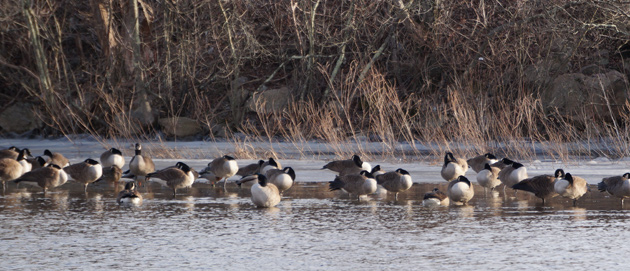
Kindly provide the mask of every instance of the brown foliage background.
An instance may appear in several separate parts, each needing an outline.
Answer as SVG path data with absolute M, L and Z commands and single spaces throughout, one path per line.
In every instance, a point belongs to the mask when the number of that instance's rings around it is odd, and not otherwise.
M 105 137 L 140 138 L 149 136 L 159 130 L 155 120 L 162 117 L 184 116 L 200 121 L 211 137 L 220 130 L 267 138 L 278 137 L 299 141 L 316 139 L 338 142 L 363 136 L 390 144 L 391 155 L 400 155 L 393 146 L 399 141 L 435 143 L 431 151 L 437 153 L 457 147 L 472 153 L 500 149 L 507 155 L 535 155 L 532 141 L 551 145 L 549 154 L 563 158 L 568 152 L 554 142 L 586 142 L 579 151 L 589 155 L 592 146 L 607 141 L 606 155 L 628 155 L 627 101 L 613 100 L 607 105 L 621 114 L 592 115 L 586 107 L 581 114 L 569 116 L 544 107 L 540 98 L 557 75 L 580 72 L 583 67 L 596 63 L 603 69 L 616 70 L 629 75 L 622 53 L 630 38 L 630 3 L 626 1 L 505 1 L 476 0 L 394 1 L 300 1 L 296 0 L 274 1 L 191 1 L 101 0 L 91 1 L 5 0 L 0 15 L 0 101 L 4 108 L 23 101 L 35 104 L 46 125 L 41 134 L 64 134 L 89 133 Z M 290 88 L 292 102 L 284 111 L 268 113 L 247 111 L 245 103 L 254 93 L 285 86 Z

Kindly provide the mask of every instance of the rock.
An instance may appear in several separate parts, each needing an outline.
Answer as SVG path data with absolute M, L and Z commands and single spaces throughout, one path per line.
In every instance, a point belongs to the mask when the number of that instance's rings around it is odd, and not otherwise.
M 190 118 L 184 117 L 173 117 L 171 118 L 162 118 L 158 120 L 159 125 L 162 127 L 162 131 L 168 136 L 183 137 L 193 136 L 198 134 L 202 132 L 201 125 L 194 120 Z
M 0 115 L 0 126 L 4 131 L 4 132 L 21 134 L 41 127 L 42 125 L 42 121 L 36 115 L 34 111 L 34 107 L 32 104 L 24 103 L 16 103 L 5 109 Z
M 263 113 L 280 112 L 286 108 L 291 100 L 292 96 L 290 91 L 288 87 L 283 87 L 278 89 L 271 89 L 261 92 L 257 92 L 253 94 L 251 98 L 247 101 L 246 106 L 248 110 L 259 113 Z
M 612 110 L 612 117 L 619 118 L 627 99 L 630 97 L 628 92 L 626 76 L 619 72 L 614 70 L 609 70 L 604 73 L 596 73 L 591 75 L 587 75 L 582 73 L 572 73 L 560 75 L 553 80 L 548 90 L 541 95 L 544 108 L 547 113 L 553 113 L 557 111 L 562 115 L 570 119 L 581 120 L 585 118 L 590 119 L 595 116 L 610 119 Z

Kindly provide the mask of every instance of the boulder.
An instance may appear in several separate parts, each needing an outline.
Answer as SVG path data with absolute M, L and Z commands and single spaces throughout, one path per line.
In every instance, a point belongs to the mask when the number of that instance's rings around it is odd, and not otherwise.
M 595 116 L 610 119 L 611 115 L 611 110 L 613 118 L 619 118 L 627 100 L 630 98 L 627 80 L 626 76 L 619 72 L 614 70 L 609 70 L 604 72 L 588 74 L 580 73 L 570 73 L 561 75 L 555 78 L 547 91 L 542 94 L 542 103 L 547 113 L 553 113 L 557 111 L 562 115 L 571 119 L 577 120 L 586 117 L 590 119 Z
M 34 111 L 34 107 L 32 104 L 24 103 L 16 103 L 5 109 L 0 115 L 0 126 L 5 132 L 21 134 L 41 127 L 42 126 L 42 122 L 39 118 Z
M 291 100 L 292 95 L 288 87 L 284 87 L 276 89 L 270 89 L 265 91 L 253 93 L 251 98 L 247 101 L 246 106 L 248 110 L 259 113 L 265 113 L 280 112 L 284 110 L 288 105 Z
M 168 136 L 183 137 L 193 136 L 198 134 L 202 132 L 201 125 L 196 121 L 190 118 L 184 117 L 172 117 L 170 118 L 162 118 L 158 120 L 159 125 L 162 127 L 162 131 Z

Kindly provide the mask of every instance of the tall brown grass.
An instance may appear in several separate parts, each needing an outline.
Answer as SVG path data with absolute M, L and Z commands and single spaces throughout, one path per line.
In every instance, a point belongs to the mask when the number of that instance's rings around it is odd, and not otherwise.
M 213 131 L 223 131 L 242 157 L 278 157 L 284 154 L 272 144 L 279 140 L 290 142 L 305 157 L 323 154 L 305 144 L 314 140 L 330 143 L 327 152 L 345 157 L 357 152 L 369 158 L 387 157 L 405 160 L 437 156 L 450 149 L 465 157 L 489 151 L 516 158 L 532 158 L 541 154 L 565 161 L 571 156 L 628 156 L 628 101 L 618 101 L 602 87 L 603 111 L 586 107 L 574 115 L 544 107 L 542 96 L 557 75 L 579 72 L 581 68 L 597 62 L 602 68 L 628 73 L 618 49 L 630 39 L 627 29 L 628 5 L 622 1 L 366 1 L 222 1 L 218 0 L 153 2 L 132 0 L 62 1 L 9 1 L 4 2 L 0 15 L 0 102 L 6 107 L 20 100 L 35 103 L 46 126 L 40 133 L 62 135 L 89 133 L 97 137 L 144 141 L 162 137 L 155 118 L 187 116 L 203 125 L 210 140 L 217 139 Z M 292 91 L 291 103 L 282 111 L 248 110 L 245 105 L 253 92 L 288 86 Z M 251 147 L 253 141 L 269 143 L 264 150 Z M 372 140 L 381 143 L 376 151 L 364 144 Z M 411 145 L 403 150 L 401 142 Z

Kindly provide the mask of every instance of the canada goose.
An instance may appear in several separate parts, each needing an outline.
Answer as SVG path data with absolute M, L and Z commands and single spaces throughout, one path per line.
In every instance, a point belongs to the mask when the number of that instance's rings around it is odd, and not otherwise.
M 110 149 L 106 151 L 101 154 L 100 159 L 102 167 L 107 168 L 113 166 L 111 165 L 116 165 L 118 168 L 122 169 L 125 164 L 125 159 L 123 156 L 121 151 L 115 148 L 110 148 Z
M 16 160 L 20 151 L 20 149 L 14 146 L 12 146 L 7 149 L 0 150 L 0 159 L 6 158 L 10 158 L 11 159 Z
M 292 187 L 294 183 L 296 177 L 295 172 L 291 167 L 286 167 L 282 170 L 278 169 L 271 169 L 267 171 L 265 175 L 268 182 L 273 184 L 277 187 L 281 194 L 285 191 Z
M 264 162 L 263 163 L 260 168 L 260 173 L 264 175 L 265 175 L 268 170 L 273 169 L 281 169 L 282 167 L 280 163 L 273 158 L 270 157 L 268 161 Z
M 31 170 L 32 170 L 44 167 L 46 166 L 46 161 L 43 157 L 39 156 L 30 158 L 25 159 L 31 164 Z
M 64 168 L 71 164 L 69 164 L 69 160 L 64 156 L 61 153 L 55 152 L 54 153 L 47 149 L 44 152 L 44 156 L 48 156 L 50 160 L 46 161 L 51 164 L 55 164 L 60 166 Z
M 149 178 L 156 178 L 159 180 L 153 180 L 165 186 L 169 187 L 173 189 L 173 197 L 177 196 L 176 195 L 176 190 L 179 188 L 186 188 L 191 187 L 195 180 L 196 179 L 192 169 L 186 164 L 182 162 L 178 162 L 174 167 L 170 167 L 151 173 L 146 176 Z
M 115 164 L 108 167 L 103 167 L 102 172 L 102 176 L 96 181 L 95 182 L 105 181 L 108 183 L 113 184 L 117 184 L 122 176 L 122 170 Z
M 22 176 L 23 171 L 22 166 L 16 159 L 6 158 L 2 158 L 0 161 L 0 181 L 2 182 L 3 192 L 6 190 L 6 182 L 14 180 Z
M 45 167 L 34 170 L 26 173 L 14 181 L 16 183 L 24 182 L 25 183 L 35 184 L 39 186 L 44 189 L 44 194 L 46 194 L 47 190 L 56 187 L 60 186 L 66 183 L 68 178 L 66 174 L 62 168 L 55 164 L 50 164 Z
M 548 174 L 536 176 L 522 180 L 511 187 L 516 190 L 521 190 L 533 193 L 537 197 L 542 199 L 543 206 L 545 203 L 545 199 L 554 197 L 558 195 L 555 191 L 554 186 L 557 178 L 561 178 L 564 173 L 565 172 L 561 169 L 556 170 L 554 175 L 548 175 Z
M 439 190 L 438 188 L 434 188 L 431 192 L 426 193 L 423 198 L 423 206 L 428 207 L 439 205 L 445 206 L 449 205 L 449 199 L 447 195 Z
M 377 182 L 369 172 L 364 170 L 357 174 L 338 176 L 333 181 L 329 182 L 329 191 L 344 189 L 347 193 L 357 195 L 357 199 L 360 200 L 360 196 L 374 193 L 377 189 Z
M 602 180 L 598 185 L 598 190 L 601 192 L 607 191 L 611 195 L 620 198 L 622 206 L 623 206 L 624 199 L 630 197 L 630 173 L 626 173 L 621 176 L 616 176 L 604 178 Z
M 99 179 L 102 175 L 103 170 L 99 162 L 95 160 L 88 158 L 83 162 L 74 164 L 63 168 L 63 169 L 71 178 L 80 183 L 84 183 L 84 192 L 87 192 L 87 188 L 88 184 L 92 183 Z
M 142 154 L 142 148 L 140 143 L 135 143 L 135 154 L 132 158 L 129 163 L 129 172 L 133 175 L 135 180 L 138 181 L 140 178 L 140 181 L 144 180 L 145 181 L 149 179 L 148 174 L 155 171 L 155 167 L 154 163 L 151 158 Z
M 484 187 L 484 192 L 489 187 L 491 191 L 495 191 L 493 189 L 501 184 L 501 182 L 498 178 L 500 170 L 498 167 L 493 167 L 486 163 L 483 169 L 478 172 L 477 177 L 477 182 L 478 182 L 480 186 Z
M 224 180 L 224 190 L 226 187 L 227 179 L 233 176 L 238 172 L 238 165 L 236 161 L 233 157 L 226 155 L 222 156 L 224 157 L 217 158 L 210 162 L 204 170 L 198 173 L 200 176 L 207 179 L 212 182 L 213 186 L 215 181 Z
M 407 171 L 401 168 L 400 168 L 395 171 L 382 174 L 375 176 L 377 183 L 388 191 L 395 193 L 395 200 L 397 200 L 398 193 L 404 191 L 408 190 L 413 184 L 411 177 Z
M 485 153 L 487 154 L 477 156 L 467 160 L 468 165 L 477 173 L 484 169 L 486 163 L 487 164 L 492 164 L 497 162 L 498 161 L 495 155 L 494 155 L 490 153 Z
M 242 167 L 241 166 L 235 175 L 241 176 L 242 177 L 255 174 L 255 173 L 259 173 L 262 168 L 262 166 L 265 162 L 264 160 L 260 160 L 256 163 L 250 164 L 246 166 Z
M 362 170 L 368 171 L 373 170 L 369 164 L 370 163 L 363 162 L 359 156 L 355 154 L 348 160 L 338 160 L 330 162 L 323 166 L 322 169 L 328 169 L 335 172 L 339 173 L 340 176 L 355 174 L 359 174 Z
M 17 160 L 21 165 L 22 167 L 22 174 L 24 174 L 32 170 L 32 164 L 27 161 L 26 159 L 27 155 L 30 155 L 30 153 L 29 149 L 25 148 L 21 150 L 20 151 L 18 155 Z
M 460 158 L 455 159 L 451 152 L 447 152 L 444 158 L 444 163 L 441 170 L 441 176 L 447 181 L 451 181 L 456 179 L 460 176 L 464 176 L 468 169 L 468 165 L 466 161 Z
M 380 165 L 375 165 L 377 166 L 374 166 L 370 172 L 372 175 L 372 176 L 376 178 L 379 175 L 386 173 L 385 171 L 381 169 Z
M 505 195 L 505 191 L 506 187 L 510 187 L 510 188 L 517 183 L 519 182 L 517 181 L 513 181 L 517 179 L 511 179 L 510 177 L 515 168 L 513 165 L 515 162 L 507 158 L 503 158 L 502 160 L 498 162 L 493 164 L 494 165 L 492 166 L 501 164 L 505 167 L 501 169 L 498 176 L 499 180 L 504 184 L 504 188 L 503 189 Z
M 576 206 L 577 200 L 585 194 L 588 190 L 588 185 L 585 179 L 576 176 L 572 176 L 570 173 L 566 173 L 563 178 L 561 177 L 556 179 L 554 186 L 554 191 L 563 197 L 568 198 L 573 200 L 573 205 Z
M 136 190 L 136 187 L 134 182 L 129 182 L 125 184 L 125 189 L 119 192 L 117 198 L 116 202 L 121 205 L 140 205 L 142 202 L 143 198 L 141 194 Z M 112 165 L 112 167 L 117 167 L 116 165 Z
M 513 161 L 507 158 L 504 158 L 494 163 L 490 164 L 491 167 L 496 167 L 502 170 L 503 169 L 509 166 L 513 163 Z
M 473 198 L 474 194 L 474 189 L 471 182 L 464 176 L 461 175 L 449 183 L 447 190 L 447 194 L 449 199 L 451 203 L 455 203 L 459 202 L 465 205 Z
M 273 184 L 268 182 L 266 176 L 259 173 L 254 175 L 257 181 L 251 188 L 251 198 L 253 203 L 258 207 L 264 208 L 268 208 L 276 206 L 281 200 L 280 192 L 277 187 Z

